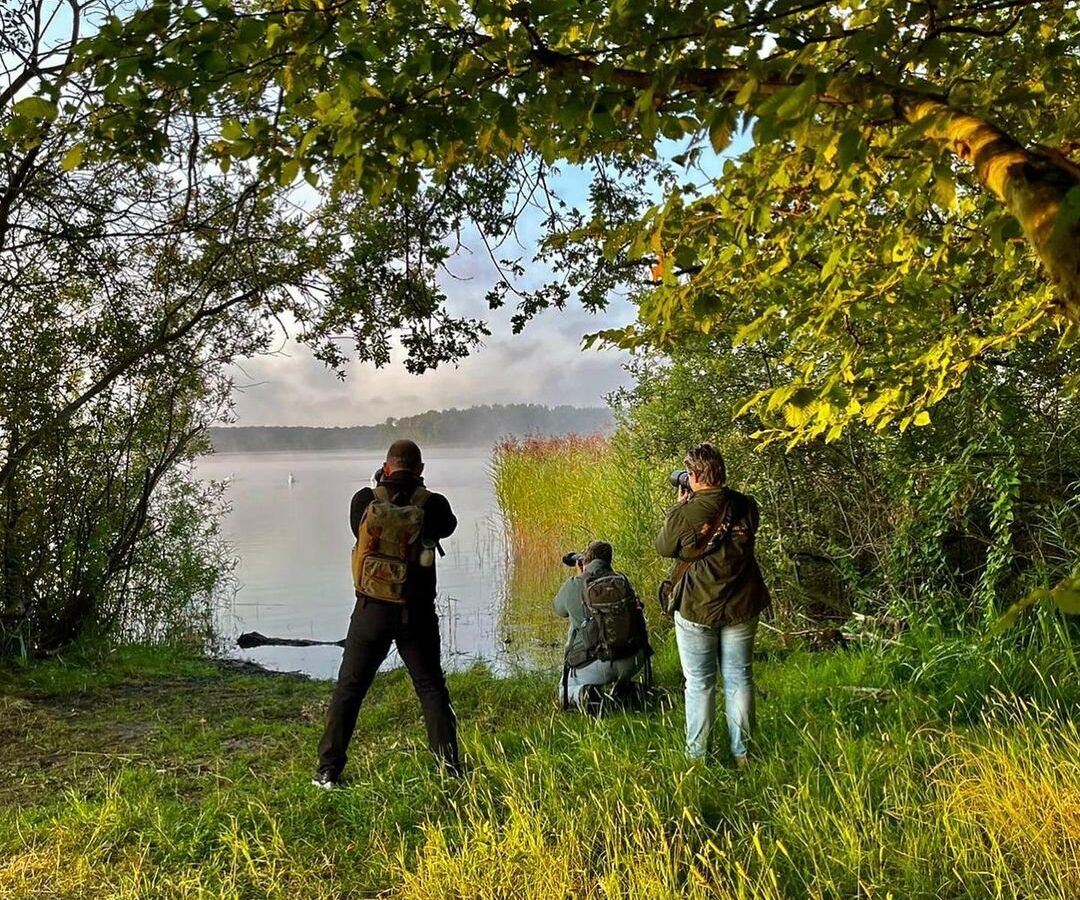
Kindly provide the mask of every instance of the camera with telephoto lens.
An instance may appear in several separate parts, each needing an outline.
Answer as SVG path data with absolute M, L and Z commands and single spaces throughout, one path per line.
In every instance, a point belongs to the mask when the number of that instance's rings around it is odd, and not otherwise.
M 690 491 L 689 475 L 687 470 L 683 469 L 673 471 L 669 477 L 669 482 L 672 487 L 682 490 Z
M 577 552 L 571 552 L 566 554 L 562 558 L 562 563 L 567 566 L 573 567 L 578 565 L 582 558 L 582 554 Z

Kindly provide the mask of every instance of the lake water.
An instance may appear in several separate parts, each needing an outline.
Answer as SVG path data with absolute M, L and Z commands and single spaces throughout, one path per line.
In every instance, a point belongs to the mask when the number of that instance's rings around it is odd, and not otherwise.
M 241 632 L 256 631 L 272 637 L 335 640 L 344 638 L 354 601 L 349 562 L 353 539 L 348 519 L 352 493 L 368 484 L 383 455 L 358 452 L 285 452 L 277 453 L 219 453 L 200 460 L 197 473 L 203 479 L 228 480 L 230 509 L 222 528 L 239 559 L 237 596 L 222 618 L 221 629 L 230 642 Z M 443 542 L 447 555 L 437 561 L 444 667 L 461 668 L 480 658 L 501 671 L 522 661 L 511 656 L 499 622 L 505 594 L 507 560 L 503 531 L 489 475 L 490 449 L 425 449 L 425 483 L 449 499 L 459 522 L 456 533 Z M 335 678 L 343 651 L 337 647 L 267 647 L 241 651 L 234 647 L 231 654 L 277 670 L 300 671 L 321 678 Z M 385 668 L 401 664 L 393 650 Z

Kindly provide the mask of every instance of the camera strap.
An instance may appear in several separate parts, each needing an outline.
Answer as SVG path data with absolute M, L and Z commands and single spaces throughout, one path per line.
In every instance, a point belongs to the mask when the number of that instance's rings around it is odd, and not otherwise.
M 672 573 L 671 580 L 673 588 L 677 586 L 689 570 L 693 563 L 714 551 L 722 540 L 730 533 L 734 512 L 734 499 L 730 497 L 716 517 L 701 526 L 695 547 L 680 558 Z

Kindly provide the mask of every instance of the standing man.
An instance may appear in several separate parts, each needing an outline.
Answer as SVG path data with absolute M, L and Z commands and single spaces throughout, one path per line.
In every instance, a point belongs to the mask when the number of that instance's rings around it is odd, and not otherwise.
M 674 615 L 678 650 L 685 680 L 686 740 L 688 756 L 701 759 L 708 752 L 716 713 L 716 681 L 718 666 L 723 677 L 726 716 L 732 754 L 738 766 L 746 766 L 748 743 L 754 726 L 753 645 L 759 615 L 772 601 L 754 554 L 755 538 L 759 523 L 759 510 L 755 500 L 726 486 L 726 467 L 720 451 L 706 442 L 691 449 L 685 458 L 688 486 L 680 491 L 680 502 L 670 509 L 654 545 L 660 555 L 685 561 L 676 570 L 676 582 L 672 588 L 677 605 Z
M 358 542 L 352 554 L 356 605 L 351 618 L 337 683 L 328 708 L 325 730 L 318 748 L 319 762 L 313 785 L 327 789 L 336 788 L 347 759 L 347 750 L 364 697 L 393 643 L 407 669 L 422 706 L 429 746 L 451 775 L 461 774 L 454 714 L 442 670 L 438 617 L 435 610 L 436 582 L 434 551 L 437 541 L 452 534 L 458 523 L 445 496 L 426 490 L 422 476 L 424 466 L 419 447 L 412 441 L 402 440 L 392 443 L 374 489 L 365 487 L 352 496 L 349 525 Z

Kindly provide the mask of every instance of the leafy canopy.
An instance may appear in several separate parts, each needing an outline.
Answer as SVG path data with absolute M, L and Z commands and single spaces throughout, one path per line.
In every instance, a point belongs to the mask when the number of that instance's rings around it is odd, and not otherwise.
M 541 209 L 545 232 L 540 255 L 560 272 L 555 282 L 529 292 L 517 284 L 521 260 L 508 260 L 489 297 L 494 305 L 516 295 L 521 321 L 538 310 L 576 297 L 600 307 L 615 289 L 635 290 L 642 314 L 637 327 L 601 336 L 624 346 L 668 346 L 688 335 L 723 331 L 742 344 L 782 345 L 781 384 L 752 398 L 770 438 L 836 438 L 849 422 L 925 424 L 931 408 L 976 368 L 1005 364 L 1017 344 L 1050 335 L 1073 343 L 1080 314 L 1080 170 L 1068 158 L 1078 132 L 1080 22 L 1073 4 L 1014 0 L 864 0 L 652 3 L 632 0 L 302 2 L 269 5 L 158 0 L 125 21 L 110 19 L 85 51 L 105 98 L 87 134 L 86 151 L 134 153 L 154 159 L 169 153 L 166 123 L 180 109 L 208 113 L 217 134 L 212 151 L 222 165 L 255 165 L 268 183 L 289 184 L 301 177 L 383 203 L 454 209 L 438 219 L 444 232 L 470 221 L 497 246 L 529 209 Z M 551 166 L 578 165 L 593 178 L 588 202 L 577 207 L 552 194 Z M 749 129 L 753 149 L 717 165 L 740 129 Z

